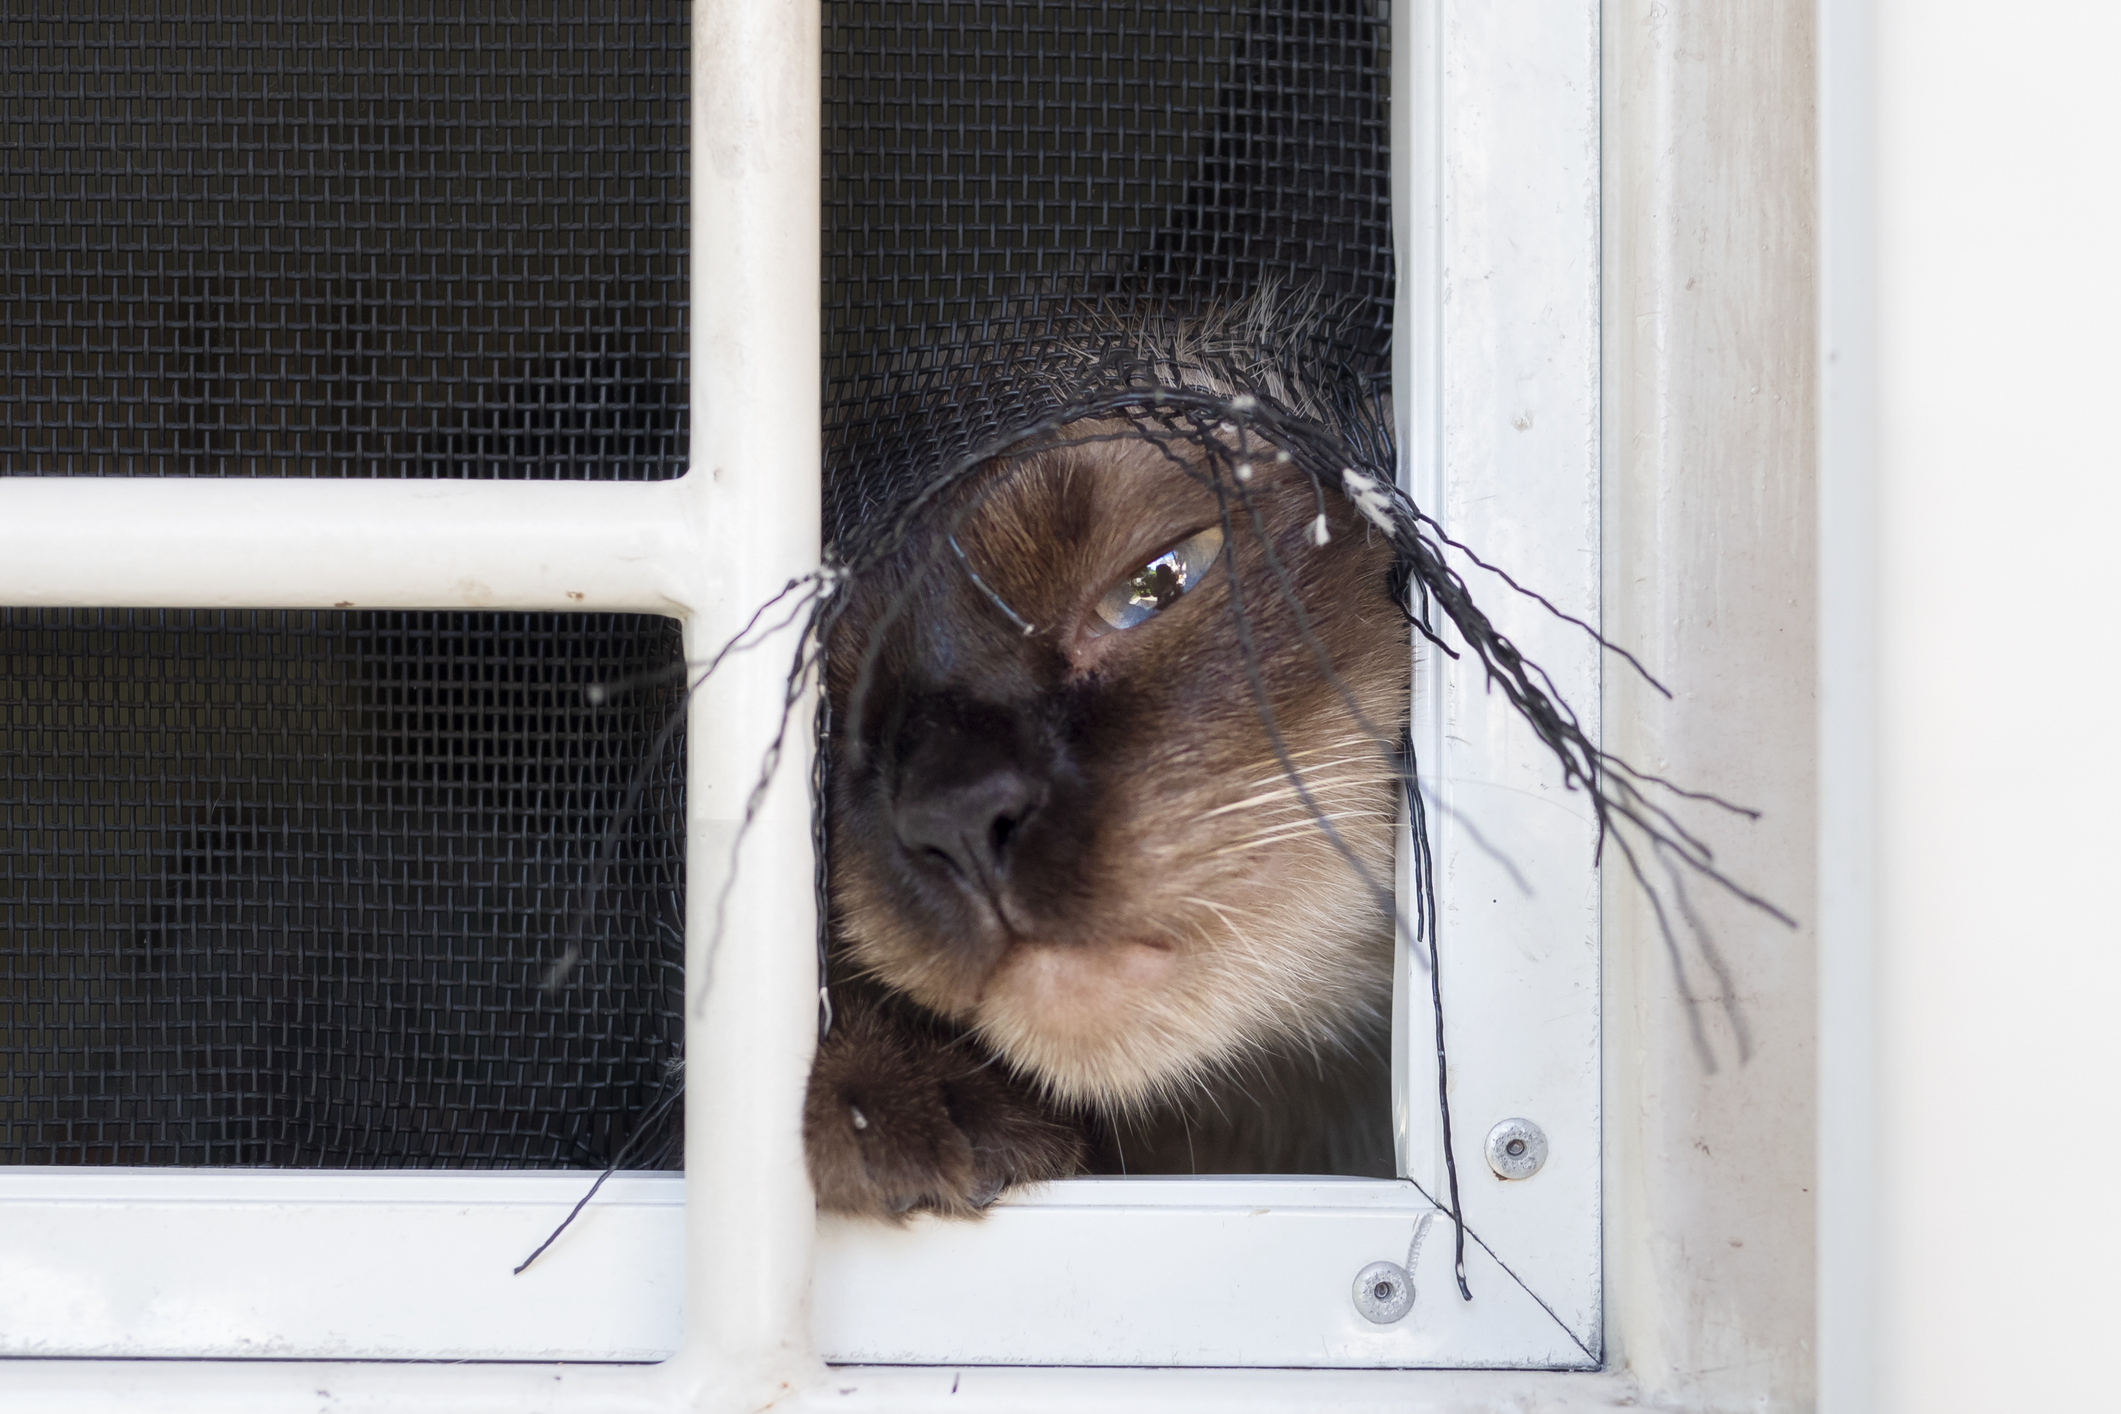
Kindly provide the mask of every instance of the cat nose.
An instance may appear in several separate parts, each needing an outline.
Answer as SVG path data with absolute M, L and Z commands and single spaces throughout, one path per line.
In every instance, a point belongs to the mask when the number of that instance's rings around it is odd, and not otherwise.
M 901 842 L 911 853 L 928 855 L 948 864 L 967 883 L 992 886 L 1004 878 L 1024 823 L 1037 811 L 1045 793 L 1040 781 L 1009 763 L 992 759 L 986 761 L 934 760 L 928 769 L 906 773 L 894 809 L 894 827 Z

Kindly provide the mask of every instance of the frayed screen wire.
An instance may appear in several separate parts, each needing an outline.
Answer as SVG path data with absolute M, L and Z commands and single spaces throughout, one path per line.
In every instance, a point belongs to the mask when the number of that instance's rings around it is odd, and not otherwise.
M 1028 427 L 965 453 L 943 474 L 911 488 L 897 511 L 862 540 L 839 548 L 819 573 L 790 581 L 703 665 L 685 668 L 687 700 L 728 657 L 797 630 L 780 722 L 740 821 L 703 958 L 710 969 L 721 939 L 724 904 L 747 833 L 784 752 L 795 709 L 821 680 L 825 651 L 853 583 L 890 559 L 912 555 L 914 587 L 950 560 L 1021 633 L 1037 631 L 980 581 L 957 539 L 956 529 L 1021 459 L 1070 444 L 1077 423 L 1121 424 L 1124 435 L 1191 446 L 1200 456 L 1181 460 L 1216 496 L 1228 554 L 1239 530 L 1252 530 L 1317 668 L 1354 705 L 1294 596 L 1288 569 L 1276 559 L 1248 486 L 1254 460 L 1266 455 L 1303 473 L 1319 498 L 1342 496 L 1392 547 L 1391 590 L 1411 626 L 1438 652 L 1461 662 L 1468 654 L 1555 761 L 1567 790 L 1584 792 L 1597 823 L 1599 856 L 1609 840 L 1648 899 L 1676 964 L 1682 952 L 1674 912 L 1713 960 L 1716 956 L 1682 883 L 1688 873 L 1785 924 L 1793 919 L 1723 871 L 1707 844 L 1674 813 L 1675 802 L 1695 802 L 1749 817 L 1755 812 L 1639 769 L 1597 746 L 1545 671 L 1493 624 L 1450 559 L 1454 552 L 1617 656 L 1661 693 L 1670 694 L 1633 655 L 1458 542 L 1392 482 L 1393 448 L 1372 396 L 1336 384 L 1314 341 L 1248 352 L 1249 368 L 1218 367 L 1197 345 L 1147 349 L 1139 330 L 1074 354 L 1071 385 Z M 1447 1094 L 1440 949 L 1428 831 L 1410 736 L 1363 720 L 1363 731 L 1396 759 L 1415 842 L 1415 897 L 1409 910 L 1355 856 L 1312 796 L 1273 719 L 1241 594 L 1232 593 L 1232 628 L 1254 700 L 1286 777 L 1322 833 L 1371 889 L 1428 977 L 1439 1075 L 1438 1107 L 1448 1188 L 1438 1207 L 1454 1219 L 1457 1281 L 1466 1300 L 1465 1241 Z M 823 827 L 831 707 L 819 694 L 812 789 L 821 970 L 825 963 L 829 853 Z M 888 611 L 856 672 L 850 710 L 858 715 Z M 580 956 L 573 943 L 547 976 L 554 986 Z M 1662 864 L 1674 907 L 1644 866 L 1647 858 Z M 831 1026 L 829 1003 L 821 996 L 821 1033 Z M 593 907 L 601 872 L 594 869 L 586 908 Z M 607 694 L 631 683 L 589 689 Z

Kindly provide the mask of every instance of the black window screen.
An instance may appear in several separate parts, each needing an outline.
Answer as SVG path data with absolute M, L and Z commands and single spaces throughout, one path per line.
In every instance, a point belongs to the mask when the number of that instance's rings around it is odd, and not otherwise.
M 327 1166 L 559 1166 L 675 1162 L 668 1110 L 681 1040 L 683 741 L 659 736 L 678 708 L 676 624 L 629 615 L 0 609 L 0 1162 Z M 687 20 L 682 0 L 50 0 L 0 14 L 0 460 L 10 474 L 659 478 L 684 470 Z M 1235 299 L 1271 281 L 1332 303 L 1349 365 L 1375 380 L 1387 367 L 1391 288 L 1383 0 L 829 1 L 824 5 L 824 401 L 830 528 L 1025 411 L 1025 366 L 1082 318 Z M 654 684 L 591 704 L 582 686 L 646 677 Z M 556 958 L 582 959 L 549 989 Z
M 1242 296 L 1268 280 L 1338 306 L 1348 364 L 1373 379 L 1387 371 L 1391 297 L 1386 81 L 1389 70 L 1384 0 L 827 0 L 825 7 L 825 303 L 828 530 L 849 527 L 902 484 L 1024 414 L 1025 367 L 1086 317 L 1122 316 L 1144 304 L 1183 309 Z
M 680 655 L 675 621 L 609 615 L 0 611 L 0 1162 L 324 1166 L 590 1166 L 676 1162 L 670 1107 L 681 1040 L 683 741 L 657 739 L 679 707 L 672 689 L 651 687 L 591 706 L 581 688 L 668 668 Z M 689 12 L 680 0 L 42 0 L 0 14 L 0 464 L 9 474 L 649 479 L 683 472 Z M 548 969 L 570 952 L 582 960 L 548 989 Z
M 0 617 L 0 1163 L 331 1166 L 603 1166 L 673 1089 L 682 1036 L 683 741 L 656 739 L 678 709 L 676 685 L 616 692 L 593 704 L 585 684 L 625 684 L 679 660 L 677 621 L 645 616 L 445 612 L 13 610 Z M 628 1166 L 675 1162 L 674 1125 L 635 1144 Z M 555 961 L 580 956 L 550 988 Z
M 682 0 L 11 0 L 0 15 L 0 465 L 11 474 L 655 479 L 683 471 L 688 5 Z

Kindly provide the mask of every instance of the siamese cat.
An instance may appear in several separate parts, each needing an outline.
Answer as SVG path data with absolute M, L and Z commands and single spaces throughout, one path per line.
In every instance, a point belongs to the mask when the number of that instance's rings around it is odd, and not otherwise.
M 1083 1172 L 1392 1174 L 1388 1050 L 1394 927 L 1390 894 L 1411 666 L 1409 617 L 1393 584 L 1394 546 L 1356 496 L 1327 487 L 1257 428 L 1144 416 L 1134 408 L 1078 418 L 981 463 L 926 509 L 904 541 L 848 580 L 826 638 L 830 1018 L 809 1084 L 804 1123 L 809 1170 L 823 1210 L 892 1220 L 913 1211 L 974 1217 L 1010 1187 Z M 1170 381 L 1253 406 L 1247 387 L 1184 367 Z

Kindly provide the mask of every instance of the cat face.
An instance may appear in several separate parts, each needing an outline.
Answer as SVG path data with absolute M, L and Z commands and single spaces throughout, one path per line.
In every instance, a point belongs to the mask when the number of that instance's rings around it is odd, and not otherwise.
M 1150 440 L 1123 423 L 1076 423 L 1058 448 L 990 464 L 938 516 L 939 529 L 854 583 L 831 640 L 831 880 L 835 935 L 858 969 L 965 1026 L 1059 1098 L 1124 1110 L 1261 1049 L 1331 1045 L 1379 1025 L 1390 993 L 1389 889 L 1397 783 L 1393 753 L 1407 708 L 1409 632 L 1385 585 L 1392 551 L 1341 498 L 1264 455 L 1241 488 L 1224 470 L 1220 505 L 1202 450 L 1187 440 Z

